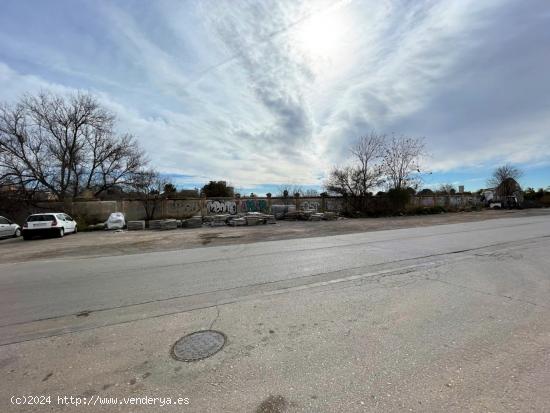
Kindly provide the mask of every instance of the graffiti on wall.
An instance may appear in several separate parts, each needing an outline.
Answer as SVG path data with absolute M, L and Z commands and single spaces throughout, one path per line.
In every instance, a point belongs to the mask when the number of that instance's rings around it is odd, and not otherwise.
M 268 212 L 268 205 L 266 200 L 262 199 L 248 199 L 246 200 L 241 200 L 240 207 L 241 211 L 244 212 Z
M 206 206 L 207 212 L 210 214 L 237 214 L 237 206 L 235 201 L 221 200 L 208 200 Z
M 172 209 L 184 212 L 185 213 L 191 213 L 195 211 L 200 210 L 200 207 L 197 201 L 177 200 L 173 200 L 175 201 L 169 202 L 168 201 L 166 205 L 167 209 Z
M 317 201 L 313 201 L 309 200 L 309 201 L 306 200 L 301 203 L 301 206 L 302 210 L 312 210 L 319 211 L 320 207 L 320 203 Z

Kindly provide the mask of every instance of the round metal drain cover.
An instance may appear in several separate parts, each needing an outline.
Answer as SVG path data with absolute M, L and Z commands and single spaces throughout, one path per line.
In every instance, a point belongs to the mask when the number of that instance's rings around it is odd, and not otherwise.
M 205 330 L 192 333 L 181 338 L 172 346 L 172 355 L 176 360 L 185 361 L 194 361 L 203 359 L 213 355 L 223 348 L 226 338 L 223 333 L 213 330 Z

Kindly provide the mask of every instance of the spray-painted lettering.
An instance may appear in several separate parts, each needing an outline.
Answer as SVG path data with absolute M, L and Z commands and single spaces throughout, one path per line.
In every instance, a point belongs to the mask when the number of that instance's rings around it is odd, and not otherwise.
M 267 212 L 268 208 L 268 204 L 267 204 L 266 200 L 261 199 L 259 200 L 253 199 L 249 199 L 247 200 L 241 200 L 241 202 L 240 207 L 243 212 Z
M 235 201 L 216 200 L 208 200 L 206 206 L 208 214 L 224 214 L 222 213 L 231 214 L 237 214 L 237 206 Z
M 301 203 L 302 210 L 313 210 L 318 211 L 320 207 L 320 206 L 319 202 L 315 201 L 308 201 L 306 200 Z

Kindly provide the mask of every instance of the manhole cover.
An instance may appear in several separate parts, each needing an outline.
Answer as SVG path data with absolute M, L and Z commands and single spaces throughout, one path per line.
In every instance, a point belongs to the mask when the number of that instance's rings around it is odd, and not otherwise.
M 185 361 L 194 361 L 203 359 L 213 355 L 223 348 L 226 338 L 223 333 L 213 330 L 205 330 L 192 333 L 181 338 L 172 346 L 172 355 L 176 360 Z

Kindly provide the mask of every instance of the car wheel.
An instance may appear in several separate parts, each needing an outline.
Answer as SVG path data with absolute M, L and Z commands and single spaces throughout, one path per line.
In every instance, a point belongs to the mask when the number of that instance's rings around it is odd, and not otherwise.
M 64 236 L 64 228 L 60 228 L 59 230 L 58 237 L 61 238 Z
M 73 233 L 76 234 L 78 231 L 77 227 L 75 224 L 74 231 Z
M 16 238 L 21 236 L 21 230 L 18 228 L 17 228 L 14 233 L 14 237 Z

